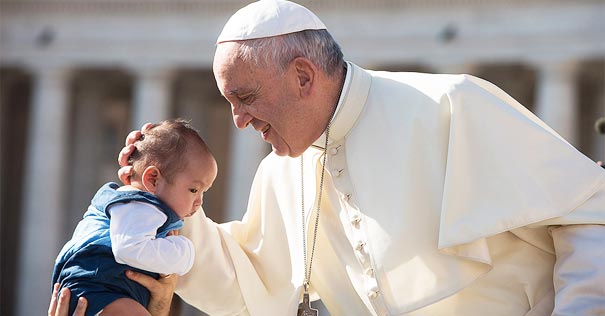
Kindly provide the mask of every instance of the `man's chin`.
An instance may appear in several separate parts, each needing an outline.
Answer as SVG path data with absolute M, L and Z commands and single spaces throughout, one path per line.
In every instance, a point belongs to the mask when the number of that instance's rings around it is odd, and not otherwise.
M 279 156 L 284 157 L 296 158 L 301 156 L 302 154 L 303 153 L 287 152 L 281 152 L 274 150 L 273 151 L 274 153 Z
M 272 145 L 272 151 L 277 155 L 283 157 L 289 157 L 294 158 L 298 157 L 303 153 L 301 152 L 296 152 L 292 151 L 289 147 L 283 148 L 278 148 Z
M 287 151 L 281 150 L 272 145 L 272 151 L 277 155 L 282 157 L 289 156 L 289 151 Z

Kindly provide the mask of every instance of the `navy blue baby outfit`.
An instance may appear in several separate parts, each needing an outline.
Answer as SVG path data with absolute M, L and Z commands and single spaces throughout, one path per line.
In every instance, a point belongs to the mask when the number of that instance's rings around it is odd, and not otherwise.
M 53 284 L 59 282 L 62 287 L 70 288 L 71 295 L 69 316 L 73 313 L 77 304 L 77 297 L 85 296 L 88 301 L 87 316 L 92 316 L 96 314 L 113 301 L 120 298 L 132 298 L 146 307 L 150 298 L 150 294 L 147 289 L 125 276 L 125 271 L 130 270 L 146 274 L 158 279 L 160 274 L 141 270 L 133 267 L 116 262 L 111 247 L 110 232 L 110 216 L 108 209 L 116 203 L 126 203 L 134 201 L 148 203 L 155 206 L 168 216 L 168 220 L 157 230 L 156 238 L 165 237 L 169 231 L 182 228 L 183 222 L 176 213 L 154 195 L 143 191 L 117 191 L 119 185 L 115 183 L 107 183 L 98 190 L 82 220 L 77 226 L 72 238 L 62 249 L 56 260 L 52 278 Z

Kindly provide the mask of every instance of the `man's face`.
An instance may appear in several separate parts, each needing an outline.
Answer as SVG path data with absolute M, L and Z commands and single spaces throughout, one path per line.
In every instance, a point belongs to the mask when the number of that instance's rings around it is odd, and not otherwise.
M 236 58 L 235 53 L 239 44 L 234 42 L 226 42 L 218 45 L 214 60 L 213 70 L 218 87 L 222 95 L 228 100 L 231 105 L 233 119 L 236 126 L 241 129 L 250 125 L 261 134 L 263 140 L 271 144 L 274 152 L 281 156 L 297 157 L 309 147 L 315 139 L 313 139 L 308 122 L 313 119 L 312 114 L 307 112 L 299 94 L 297 73 L 290 68 L 283 74 L 278 74 L 274 67 L 259 67 Z

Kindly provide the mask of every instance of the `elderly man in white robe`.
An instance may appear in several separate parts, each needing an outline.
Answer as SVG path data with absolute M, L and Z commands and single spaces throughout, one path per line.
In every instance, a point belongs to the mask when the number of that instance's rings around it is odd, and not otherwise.
M 218 225 L 199 211 L 182 232 L 196 243 L 196 262 L 190 273 L 180 278 L 175 292 L 190 304 L 211 315 L 305 315 L 314 315 L 310 301 L 321 298 L 331 315 L 383 316 L 388 315 L 464 315 L 538 316 L 605 315 L 605 171 L 575 149 L 529 111 L 493 84 L 472 76 L 368 71 L 343 59 L 342 53 L 319 18 L 302 6 L 286 1 L 265 0 L 247 5 L 232 16 L 218 38 L 213 68 L 219 90 L 230 103 L 236 127 L 254 127 L 274 149 L 260 164 L 251 189 L 247 212 L 242 220 Z M 123 165 L 133 148 L 129 144 L 119 156 Z M 123 181 L 127 182 L 128 167 L 121 169 Z M 128 137 L 128 143 L 137 138 L 138 131 Z M 171 291 L 170 284 L 158 293 Z

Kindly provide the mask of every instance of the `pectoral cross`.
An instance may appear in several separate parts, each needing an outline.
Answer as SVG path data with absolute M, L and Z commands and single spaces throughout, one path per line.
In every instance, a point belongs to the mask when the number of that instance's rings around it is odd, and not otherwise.
M 316 309 L 311 308 L 311 306 L 309 298 L 309 294 L 305 292 L 303 296 L 303 301 L 299 307 L 298 309 L 297 316 L 318 316 L 318 310 Z

